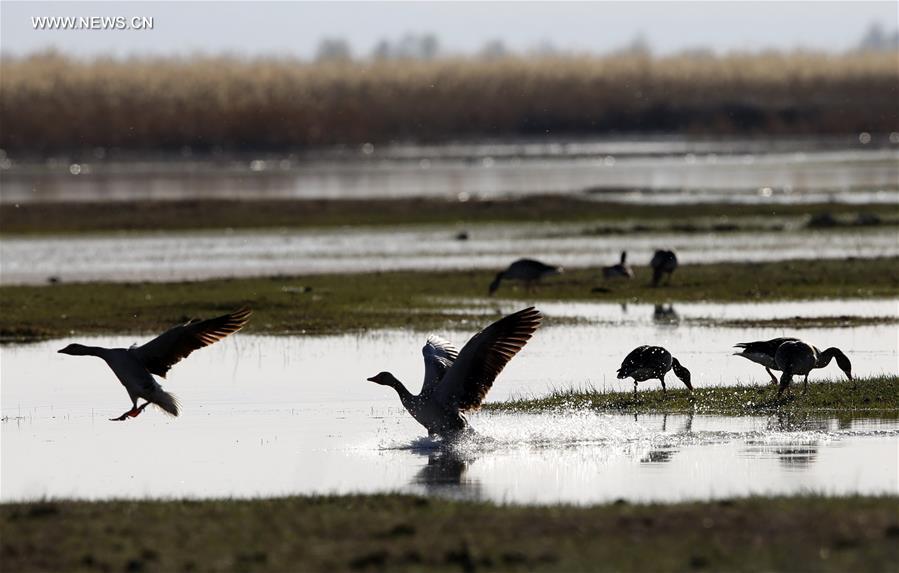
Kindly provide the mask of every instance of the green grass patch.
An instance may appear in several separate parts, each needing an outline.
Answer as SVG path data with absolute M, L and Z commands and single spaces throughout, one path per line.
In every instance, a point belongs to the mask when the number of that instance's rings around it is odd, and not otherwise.
M 0 233 L 6 235 L 125 231 L 289 228 L 293 229 L 350 226 L 389 226 L 403 224 L 435 224 L 465 226 L 487 223 L 546 222 L 585 223 L 574 233 L 589 236 L 629 233 L 665 232 L 674 233 L 802 230 L 816 218 L 832 215 L 833 229 L 875 229 L 899 223 L 899 208 L 890 204 L 855 205 L 836 203 L 806 204 L 733 204 L 643 205 L 598 201 L 569 196 L 542 196 L 503 200 L 473 200 L 465 202 L 430 199 L 308 200 L 219 200 L 45 203 L 0 204 Z
M 894 571 L 899 555 L 899 497 L 832 498 L 811 496 L 742 499 L 693 503 L 634 505 L 624 502 L 588 507 L 556 506 L 545 507 L 507 506 L 393 495 L 375 495 L 244 500 L 75 502 L 51 501 L 0 505 L 0 536 L 4 571 L 207 571 L 211 572 L 328 571 L 657 571 Z
M 249 304 L 256 312 L 246 331 L 260 333 L 335 333 L 387 328 L 429 329 L 455 327 L 477 330 L 509 307 L 496 302 L 538 305 L 543 301 L 581 301 L 643 303 L 702 301 L 736 302 L 823 298 L 889 297 L 899 295 L 899 258 L 876 259 L 814 260 L 743 264 L 729 263 L 684 266 L 676 272 L 670 285 L 655 288 L 648 286 L 650 270 L 640 266 L 633 281 L 603 282 L 595 269 L 575 269 L 548 280 L 532 293 L 504 284 L 493 299 L 485 297 L 494 271 L 395 272 L 340 275 L 232 279 L 171 283 L 85 283 L 0 287 L 0 337 L 6 340 L 29 340 L 74 334 L 152 332 L 193 317 L 209 316 Z
M 804 394 L 801 377 L 781 397 L 777 397 L 777 385 L 742 385 L 702 388 L 697 388 L 691 393 L 681 386 L 679 381 L 669 380 L 670 389 L 663 393 L 657 381 L 640 382 L 637 394 L 590 389 L 557 390 L 544 397 L 527 398 L 487 404 L 485 410 L 504 412 L 540 412 L 556 410 L 588 409 L 618 413 L 687 413 L 729 415 L 744 415 L 782 413 L 810 414 L 829 412 L 836 412 L 843 416 L 899 417 L 899 375 L 885 375 L 849 381 L 845 379 L 836 381 L 810 382 Z

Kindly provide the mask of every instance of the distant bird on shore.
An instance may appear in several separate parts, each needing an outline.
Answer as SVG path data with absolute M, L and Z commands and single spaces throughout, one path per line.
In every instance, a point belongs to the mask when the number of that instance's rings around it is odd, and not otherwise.
M 617 372 L 617 379 L 624 379 L 629 377 L 634 379 L 634 394 L 636 395 L 638 382 L 654 379 L 659 379 L 662 385 L 663 392 L 666 392 L 665 376 L 672 368 L 675 374 L 692 393 L 691 375 L 688 369 L 686 368 L 663 347 L 643 345 L 630 352 L 625 358 Z
M 57 352 L 65 354 L 79 356 L 94 356 L 102 358 L 113 371 L 127 391 L 132 401 L 132 408 L 111 421 L 122 421 L 139 415 L 149 404 L 153 403 L 172 416 L 177 416 L 179 411 L 178 402 L 173 395 L 165 391 L 153 377 L 154 374 L 164 378 L 171 367 L 196 350 L 212 344 L 237 331 L 247 324 L 252 311 L 246 307 L 229 314 L 206 320 L 195 320 L 172 328 L 143 345 L 129 348 L 108 348 L 71 344 Z M 147 401 L 138 408 L 137 404 L 139 397 Z
M 496 378 L 506 365 L 524 346 L 539 326 L 543 315 L 536 309 L 530 307 L 498 320 L 477 334 L 459 351 L 452 343 L 437 336 L 430 336 L 422 350 L 425 366 L 425 374 L 421 392 L 414 396 L 391 372 L 381 372 L 367 380 L 391 387 L 397 392 L 403 405 L 413 418 L 428 430 L 430 436 L 437 435 L 451 439 L 470 428 L 464 413 L 479 408 Z
M 780 337 L 768 340 L 735 344 L 735 348 L 742 348 L 735 355 L 744 357 L 765 367 L 774 384 L 778 383 L 778 379 L 771 370 L 783 370 L 776 364 L 776 352 L 785 342 L 801 342 L 795 337 Z M 814 350 L 815 362 L 813 369 L 824 368 L 835 358 L 840 369 L 852 380 L 851 363 L 848 357 L 839 349 L 835 347 L 830 347 L 823 351 L 819 351 L 816 347 L 809 345 Z
M 508 268 L 503 271 L 499 272 L 489 286 L 489 294 L 492 295 L 499 287 L 502 280 L 514 280 L 523 282 L 528 291 L 538 282 L 545 277 L 551 276 L 559 274 L 563 271 L 562 267 L 548 265 L 532 259 L 519 259 L 512 263 Z
M 603 267 L 602 270 L 603 277 L 606 279 L 620 278 L 631 279 L 634 275 L 633 270 L 626 264 L 627 252 L 623 250 L 620 255 L 620 260 L 618 264 Z
M 657 250 L 654 254 L 650 262 L 650 266 L 653 271 L 653 275 L 651 285 L 655 287 L 659 285 L 663 275 L 667 275 L 667 280 L 666 284 L 671 282 L 671 276 L 678 266 L 678 261 L 675 253 L 670 250 Z

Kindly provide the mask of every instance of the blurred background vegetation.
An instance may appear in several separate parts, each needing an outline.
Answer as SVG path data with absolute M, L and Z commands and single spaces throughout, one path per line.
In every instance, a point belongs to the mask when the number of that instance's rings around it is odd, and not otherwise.
M 889 133 L 899 131 L 899 37 L 874 24 L 855 49 L 839 53 L 795 50 L 718 54 L 700 49 L 656 57 L 640 36 L 622 50 L 600 56 L 560 52 L 547 44 L 527 53 L 512 53 L 500 40 L 488 41 L 478 54 L 463 56 L 442 55 L 439 39 L 429 34 L 411 34 L 377 44 L 368 56 L 354 55 L 348 42 L 337 38 L 324 38 L 310 61 L 294 57 L 164 56 L 74 58 L 56 51 L 3 57 L 0 90 L 0 147 L 11 154 L 39 154 L 107 148 L 128 151 L 252 151 L 294 149 L 311 146 L 401 141 L 430 142 L 467 138 L 666 133 L 714 135 L 748 135 Z

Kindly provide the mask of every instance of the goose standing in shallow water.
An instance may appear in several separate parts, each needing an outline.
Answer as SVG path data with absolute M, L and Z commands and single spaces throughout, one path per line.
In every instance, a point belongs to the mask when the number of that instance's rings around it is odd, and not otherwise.
M 626 263 L 627 251 L 622 251 L 620 255 L 620 260 L 618 264 L 603 267 L 602 272 L 604 279 L 623 278 L 629 279 L 633 278 L 633 271 Z
M 111 421 L 121 421 L 138 416 L 151 402 L 173 416 L 178 416 L 179 407 L 175 396 L 163 390 L 152 374 L 165 378 L 170 367 L 195 351 L 209 345 L 241 329 L 248 321 L 252 311 L 246 307 L 232 313 L 203 321 L 196 320 L 171 328 L 146 344 L 129 348 L 108 348 L 71 344 L 57 352 L 65 354 L 79 356 L 88 355 L 102 358 L 113 371 L 127 391 L 132 401 L 132 408 Z M 139 397 L 147 401 L 138 408 L 137 404 Z
M 781 337 L 763 341 L 758 341 L 736 344 L 735 347 L 742 349 L 734 355 L 741 356 L 764 366 L 772 379 L 772 383 L 779 383 L 777 378 L 771 370 L 783 370 L 776 364 L 776 352 L 785 342 L 801 342 L 795 337 Z M 852 381 L 851 363 L 848 357 L 839 349 L 834 346 L 821 351 L 812 345 L 808 345 L 814 350 L 815 364 L 812 369 L 824 368 L 835 358 L 838 365 L 848 378 Z
M 657 250 L 654 254 L 650 262 L 650 266 L 653 271 L 653 275 L 651 285 L 654 287 L 658 286 L 663 276 L 667 274 L 667 280 L 666 284 L 670 283 L 672 274 L 678 268 L 678 261 L 675 253 L 670 250 Z
M 506 270 L 499 272 L 489 286 L 489 295 L 493 295 L 499 287 L 502 280 L 515 280 L 523 282 L 527 290 L 529 290 L 544 277 L 560 274 L 564 270 L 559 266 L 553 266 L 531 259 L 519 259 L 512 263 Z
M 663 347 L 643 345 L 630 352 L 625 358 L 617 372 L 617 379 L 623 379 L 629 377 L 634 378 L 634 394 L 636 395 L 638 382 L 654 379 L 659 379 L 662 385 L 663 392 L 666 392 L 665 376 L 667 372 L 673 369 L 676 375 L 692 393 L 691 375 L 688 369 L 686 368 Z
M 430 336 L 422 350 L 425 366 L 424 380 L 420 394 L 414 395 L 390 372 L 381 372 L 367 380 L 391 387 L 397 392 L 403 405 L 413 418 L 426 428 L 431 436 L 438 435 L 451 439 L 470 428 L 464 412 L 477 410 L 497 377 L 504 367 L 524 346 L 539 326 L 542 318 L 541 313 L 532 306 L 498 320 L 477 334 L 459 351 L 449 342 L 437 336 Z

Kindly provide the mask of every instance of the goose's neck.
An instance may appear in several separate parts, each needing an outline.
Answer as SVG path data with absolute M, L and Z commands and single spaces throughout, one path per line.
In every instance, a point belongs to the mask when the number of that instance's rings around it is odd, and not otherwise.
M 835 359 L 840 369 L 846 374 L 849 379 L 852 379 L 852 364 L 848 357 L 840 350 L 834 347 L 829 347 L 825 351 L 818 353 L 816 368 L 822 368 L 829 364 L 832 359 Z
M 389 385 L 396 391 L 400 398 L 403 403 L 414 397 L 408 390 L 403 383 L 394 377 L 391 376 Z
M 102 358 L 105 358 L 108 353 L 109 349 L 102 347 L 82 345 L 77 345 L 77 347 L 72 349 L 71 354 L 76 355 L 94 356 Z
M 842 352 L 838 349 L 834 347 L 830 347 L 823 351 L 817 353 L 817 361 L 816 368 L 823 368 L 827 366 L 833 359 L 839 355 L 842 355 Z

